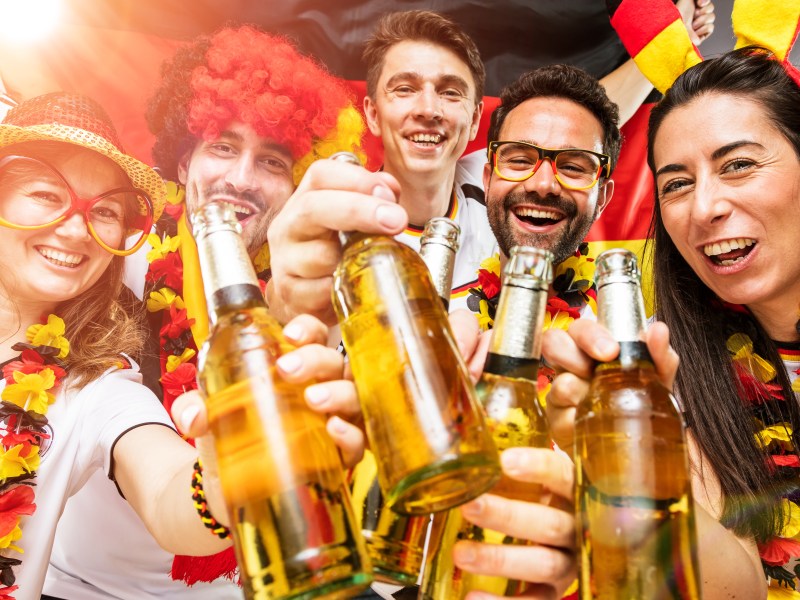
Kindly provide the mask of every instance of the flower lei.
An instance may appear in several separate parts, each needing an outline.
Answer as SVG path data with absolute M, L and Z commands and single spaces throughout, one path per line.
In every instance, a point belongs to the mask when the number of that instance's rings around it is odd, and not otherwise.
M 587 304 L 596 314 L 596 290 L 594 282 L 595 263 L 594 258 L 589 255 L 589 243 L 583 242 L 579 246 L 574 255 L 556 266 L 552 286 L 556 294 L 548 299 L 543 329 L 557 328 L 566 330 L 571 322 L 580 318 L 583 307 Z M 471 295 L 468 305 L 477 315 L 481 330 L 489 330 L 493 325 L 501 286 L 499 253 L 481 263 L 478 273 L 479 286 L 468 291 Z M 538 390 L 540 402 L 544 405 L 544 401 L 555 374 L 553 370 L 545 365 L 540 365 L 538 380 Z
M 767 542 L 757 545 L 765 574 L 778 585 L 778 590 L 771 588 L 770 597 L 797 597 L 797 580 L 800 575 L 800 566 L 795 566 L 793 573 L 784 566 L 793 559 L 800 558 L 800 487 L 797 483 L 800 466 L 800 457 L 794 445 L 792 425 L 781 418 L 780 404 L 786 402 L 781 385 L 775 382 L 777 372 L 776 367 L 755 352 L 753 342 L 749 336 L 743 333 L 735 333 L 727 339 L 727 345 L 739 383 L 742 399 L 751 407 L 755 429 L 754 435 L 757 445 L 770 453 L 766 466 L 776 478 L 795 482 L 794 487 L 786 492 L 781 500 L 784 517 L 784 522 L 780 533 Z M 745 307 L 724 303 L 725 308 L 739 314 L 750 314 Z M 800 395 L 800 377 L 792 383 L 792 391 Z M 795 373 L 800 374 L 800 368 Z
M 21 518 L 34 513 L 36 509 L 33 487 L 41 456 L 49 444 L 46 413 L 49 407 L 56 400 L 55 393 L 66 375 L 63 360 L 69 353 L 69 343 L 64 336 L 65 321 L 50 313 L 45 324 L 34 324 L 26 330 L 27 343 L 17 343 L 11 348 L 22 353 L 3 367 L 3 376 L 7 384 L 0 395 L 0 502 L 0 549 L 24 553 L 15 543 L 22 537 Z M 0 598 L 13 599 L 12 593 L 18 588 L 12 568 L 21 564 L 21 559 L 0 555 Z
M 169 411 L 174 401 L 180 394 L 197 388 L 197 345 L 192 333 L 193 319 L 188 317 L 186 305 L 182 296 L 184 292 L 183 261 L 180 254 L 181 240 L 177 232 L 177 224 L 183 217 L 185 206 L 185 189 L 174 182 L 167 182 L 167 202 L 164 213 L 170 217 L 160 219 L 158 226 L 163 232 L 163 237 L 151 233 L 147 240 L 153 249 L 146 255 L 150 265 L 145 278 L 147 287 L 146 300 L 147 310 L 154 315 L 162 313 L 159 330 L 161 379 L 164 406 Z M 221 576 L 232 578 L 237 567 L 232 548 L 208 557 L 192 557 L 176 556 L 173 563 L 172 577 L 191 585 L 199 581 L 212 581 Z M 263 293 L 270 274 L 269 265 L 269 251 L 266 243 L 257 255 L 254 264 Z

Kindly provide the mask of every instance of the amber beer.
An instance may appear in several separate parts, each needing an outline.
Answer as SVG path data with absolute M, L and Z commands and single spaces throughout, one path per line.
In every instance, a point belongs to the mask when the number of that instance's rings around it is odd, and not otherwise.
M 416 252 L 387 235 L 343 234 L 343 256 L 334 276 L 333 300 L 359 395 L 370 445 L 376 456 L 379 481 L 388 505 L 401 514 L 424 515 L 454 507 L 475 497 L 490 487 L 499 476 L 498 455 L 486 426 L 465 365 L 456 346 L 448 320 L 425 264 Z
M 597 365 L 588 397 L 578 406 L 575 424 L 576 504 L 580 561 L 580 596 L 582 600 L 700 599 L 696 538 L 688 458 L 683 421 L 675 400 L 659 381 L 644 341 L 646 322 L 636 256 L 626 250 L 614 249 L 601 254 L 597 259 L 598 319 L 621 345 L 618 359 Z
M 552 255 L 549 251 L 528 247 L 513 247 L 505 268 L 488 358 L 477 387 L 478 396 L 484 408 L 493 439 L 499 450 L 519 446 L 550 447 L 550 438 L 544 412 L 537 395 L 537 375 L 541 349 L 541 339 L 549 286 L 552 280 Z M 426 600 L 462 600 L 470 590 L 479 590 L 502 596 L 514 596 L 526 591 L 525 583 L 505 578 L 473 574 L 457 568 L 453 561 L 453 546 L 459 539 L 498 544 L 522 544 L 526 542 L 474 525 L 462 517 L 459 509 L 435 515 L 419 598 Z M 503 476 L 490 493 L 518 500 L 539 501 L 542 491 L 540 486 L 519 482 Z
M 366 450 L 364 459 L 353 471 L 351 491 L 358 521 L 366 542 L 376 580 L 403 585 L 412 585 L 417 583 L 422 567 L 424 549 L 431 516 L 411 516 L 398 514 L 386 505 L 377 476 L 377 467 L 374 455 Z M 453 271 L 460 229 L 456 223 L 446 218 L 432 218 L 426 223 L 420 242 L 420 255 L 427 266 L 437 293 L 447 309 L 451 292 Z
M 275 360 L 295 348 L 283 337 L 280 326 L 268 313 L 243 242 L 235 213 L 228 204 L 213 202 L 202 206 L 192 219 L 212 329 L 200 355 L 198 381 L 207 398 L 209 424 L 214 437 L 221 485 L 228 511 L 245 596 L 249 599 L 347 598 L 367 587 L 372 577 L 363 540 L 356 525 L 338 453 L 325 428 L 325 417 L 312 412 L 304 401 L 304 387 L 287 383 L 275 374 Z

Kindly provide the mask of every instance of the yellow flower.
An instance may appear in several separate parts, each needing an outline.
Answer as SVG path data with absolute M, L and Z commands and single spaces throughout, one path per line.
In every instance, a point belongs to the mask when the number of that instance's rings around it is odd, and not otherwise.
M 792 389 L 795 393 L 796 392 L 800 393 L 800 378 L 796 378 L 792 383 Z
M 188 361 L 196 355 L 196 351 L 190 348 L 186 348 L 180 356 L 172 355 L 167 357 L 166 367 L 166 371 L 170 373 L 174 371 L 179 366 L 184 363 Z
M 554 328 L 566 330 L 571 322 L 575 320 L 568 313 L 559 311 L 553 320 L 549 312 L 545 314 L 544 331 Z
M 753 352 L 753 341 L 745 334 L 738 333 L 729 337 L 726 343 L 727 348 L 733 355 L 733 360 L 753 374 L 756 378 L 765 383 L 771 381 L 777 373 L 774 367 L 767 361 L 757 354 Z
M 161 238 L 156 233 L 150 233 L 147 240 L 152 247 L 146 256 L 148 263 L 164 258 L 168 253 L 176 251 L 179 248 L 181 240 L 178 236 L 171 237 L 166 234 L 162 242 Z
M 6 535 L 0 538 L 0 549 L 10 549 L 21 553 L 25 552 L 20 548 L 12 543 L 21 538 L 22 532 L 19 523 L 20 519 L 18 517 L 16 526 Z
M 484 269 L 499 276 L 500 270 L 500 263 L 499 254 L 496 254 L 491 257 L 484 260 L 480 263 L 480 268 Z
M 798 534 L 800 534 L 800 506 L 784 498 L 781 500 L 783 513 L 785 518 L 783 526 L 779 534 L 780 537 L 789 538 L 797 538 Z
M 564 273 L 569 269 L 573 269 L 574 275 L 570 289 L 575 289 L 586 290 L 591 287 L 594 279 L 595 269 L 595 263 L 589 256 L 581 255 L 579 256 L 572 256 L 560 264 L 556 269 L 555 278 Z
M 186 308 L 183 299 L 171 289 L 163 286 L 160 290 L 151 292 L 149 297 L 146 303 L 148 311 L 152 312 L 156 312 L 167 309 L 174 304 L 176 308 L 181 309 Z
M 763 428 L 761 431 L 755 434 L 757 444 L 762 447 L 766 448 L 774 441 L 779 443 L 782 447 L 791 448 L 792 440 L 792 430 L 791 426 L 785 423 L 779 423 L 779 424 Z
M 69 352 L 69 341 L 64 337 L 65 329 L 65 325 L 63 320 L 55 315 L 48 315 L 47 324 L 39 324 L 31 325 L 26 331 L 26 337 L 29 343 L 39 346 L 49 346 L 60 350 L 57 357 L 61 359 L 65 358 Z
M 253 262 L 256 272 L 260 273 L 266 270 L 270 267 L 270 254 L 269 247 L 267 243 L 265 243 L 258 252 Z
M 493 319 L 488 313 L 488 301 L 481 299 L 479 302 L 479 313 L 476 315 L 478 320 L 479 326 L 481 331 L 485 331 L 489 329 L 493 323 Z
M 167 181 L 166 184 L 167 195 L 166 199 L 169 204 L 174 205 L 180 204 L 184 201 L 185 195 L 185 189 L 180 185 L 173 181 Z
M 4 452 L 0 449 L 0 480 L 19 476 L 26 472 L 29 473 L 38 470 L 40 461 L 38 446 L 30 446 L 29 453 L 25 456 L 19 455 L 24 445 L 18 444 Z
M 781 586 L 774 579 L 773 581 L 768 589 L 768 600 L 800 600 L 800 592 L 787 587 Z
M 55 376 L 51 368 L 44 368 L 40 372 L 27 374 L 17 371 L 12 374 L 16 383 L 7 386 L 0 395 L 1 400 L 10 402 L 27 411 L 29 410 L 44 415 L 47 411 L 47 407 L 55 401 L 55 396 L 48 391 L 55 385 Z

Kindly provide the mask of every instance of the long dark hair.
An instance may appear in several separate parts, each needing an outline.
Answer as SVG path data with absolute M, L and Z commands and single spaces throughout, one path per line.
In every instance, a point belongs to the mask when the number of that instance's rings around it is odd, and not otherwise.
M 772 401 L 766 397 L 760 408 L 771 421 L 784 421 L 792 424 L 794 447 L 800 449 L 800 410 L 776 346 L 756 319 L 747 312 L 725 310 L 719 299 L 700 279 L 683 258 L 665 229 L 657 196 L 647 249 L 648 257 L 652 258 L 657 317 L 670 327 L 672 344 L 681 358 L 676 384 L 676 389 L 697 442 L 720 480 L 724 502 L 722 523 L 737 533 L 763 542 L 779 532 L 785 519 L 779 498 L 798 483 L 795 474 L 770 471 L 768 453 L 755 442 L 753 414 L 744 397 L 725 341 L 735 332 L 745 333 L 753 340 L 755 351 L 775 366 L 778 373 L 774 383 L 780 384 L 785 401 Z M 765 49 L 749 47 L 730 52 L 697 65 L 680 76 L 651 113 L 648 136 L 648 163 L 654 174 L 653 142 L 667 114 L 702 95 L 712 93 L 738 96 L 758 103 L 771 121 L 787 139 L 800 157 L 800 90 L 781 65 Z

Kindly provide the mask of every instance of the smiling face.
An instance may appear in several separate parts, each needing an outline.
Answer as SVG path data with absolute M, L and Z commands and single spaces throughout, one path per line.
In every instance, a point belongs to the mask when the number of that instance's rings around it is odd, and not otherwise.
M 254 255 L 266 241 L 268 227 L 274 217 L 294 191 L 292 176 L 293 161 L 287 149 L 257 135 L 253 128 L 243 123 L 233 122 L 216 139 L 209 142 L 201 140 L 187 157 L 180 162 L 178 170 L 180 182 L 186 186 L 186 203 L 190 212 L 208 202 L 218 200 L 232 204 L 239 215 L 243 231 L 243 238 L 250 254 Z
M 58 303 L 71 299 L 88 289 L 99 279 L 114 257 L 91 237 L 83 215 L 77 213 L 60 223 L 43 229 L 27 230 L 3 228 L 0 237 L 0 282 L 6 290 L 13 290 L 13 301 L 21 306 L 41 306 L 43 311 L 52 311 Z M 7 147 L 2 154 L 21 154 L 46 161 L 60 173 L 63 178 L 80 198 L 93 198 L 109 190 L 130 184 L 129 180 L 115 163 L 93 151 L 70 144 L 34 142 Z M 44 170 L 41 176 L 33 176 L 28 167 L 8 175 L 0 191 L 0 203 L 40 210 L 41 206 L 64 201 L 61 197 L 63 185 Z M 106 232 L 112 245 L 119 247 L 124 237 L 124 219 L 114 219 L 117 235 Z M 104 206 L 105 215 L 112 207 Z M 17 222 L 23 222 L 24 214 Z
M 734 96 L 710 93 L 699 97 L 667 115 L 657 133 L 653 149 L 658 200 L 664 226 L 682 256 L 706 285 L 725 301 L 749 306 L 755 312 L 764 307 L 790 305 L 795 311 L 800 297 L 800 228 L 796 222 L 800 210 L 800 162 L 794 148 L 773 124 L 761 105 L 754 101 Z
M 417 175 L 443 179 L 451 177 L 456 163 L 468 144 L 476 136 L 483 104 L 476 101 L 475 82 L 467 64 L 449 49 L 430 42 L 406 40 L 393 45 L 385 55 L 374 98 L 366 97 L 364 101 L 365 114 L 371 133 L 382 138 L 384 149 L 384 169 L 402 180 Z
M 585 237 L 593 223 L 611 198 L 613 191 L 613 181 L 602 179 L 593 187 L 583 190 L 573 190 L 562 187 L 556 178 L 549 161 L 544 161 L 534 175 L 522 182 L 507 181 L 499 177 L 488 163 L 484 169 L 484 183 L 489 221 L 502 252 L 507 256 L 514 245 L 527 245 L 553 251 L 556 264 L 571 256 Z M 602 153 L 603 130 L 599 120 L 586 108 L 570 100 L 554 97 L 537 97 L 525 101 L 509 112 L 501 128 L 498 141 L 523 141 L 549 149 L 578 148 Z

